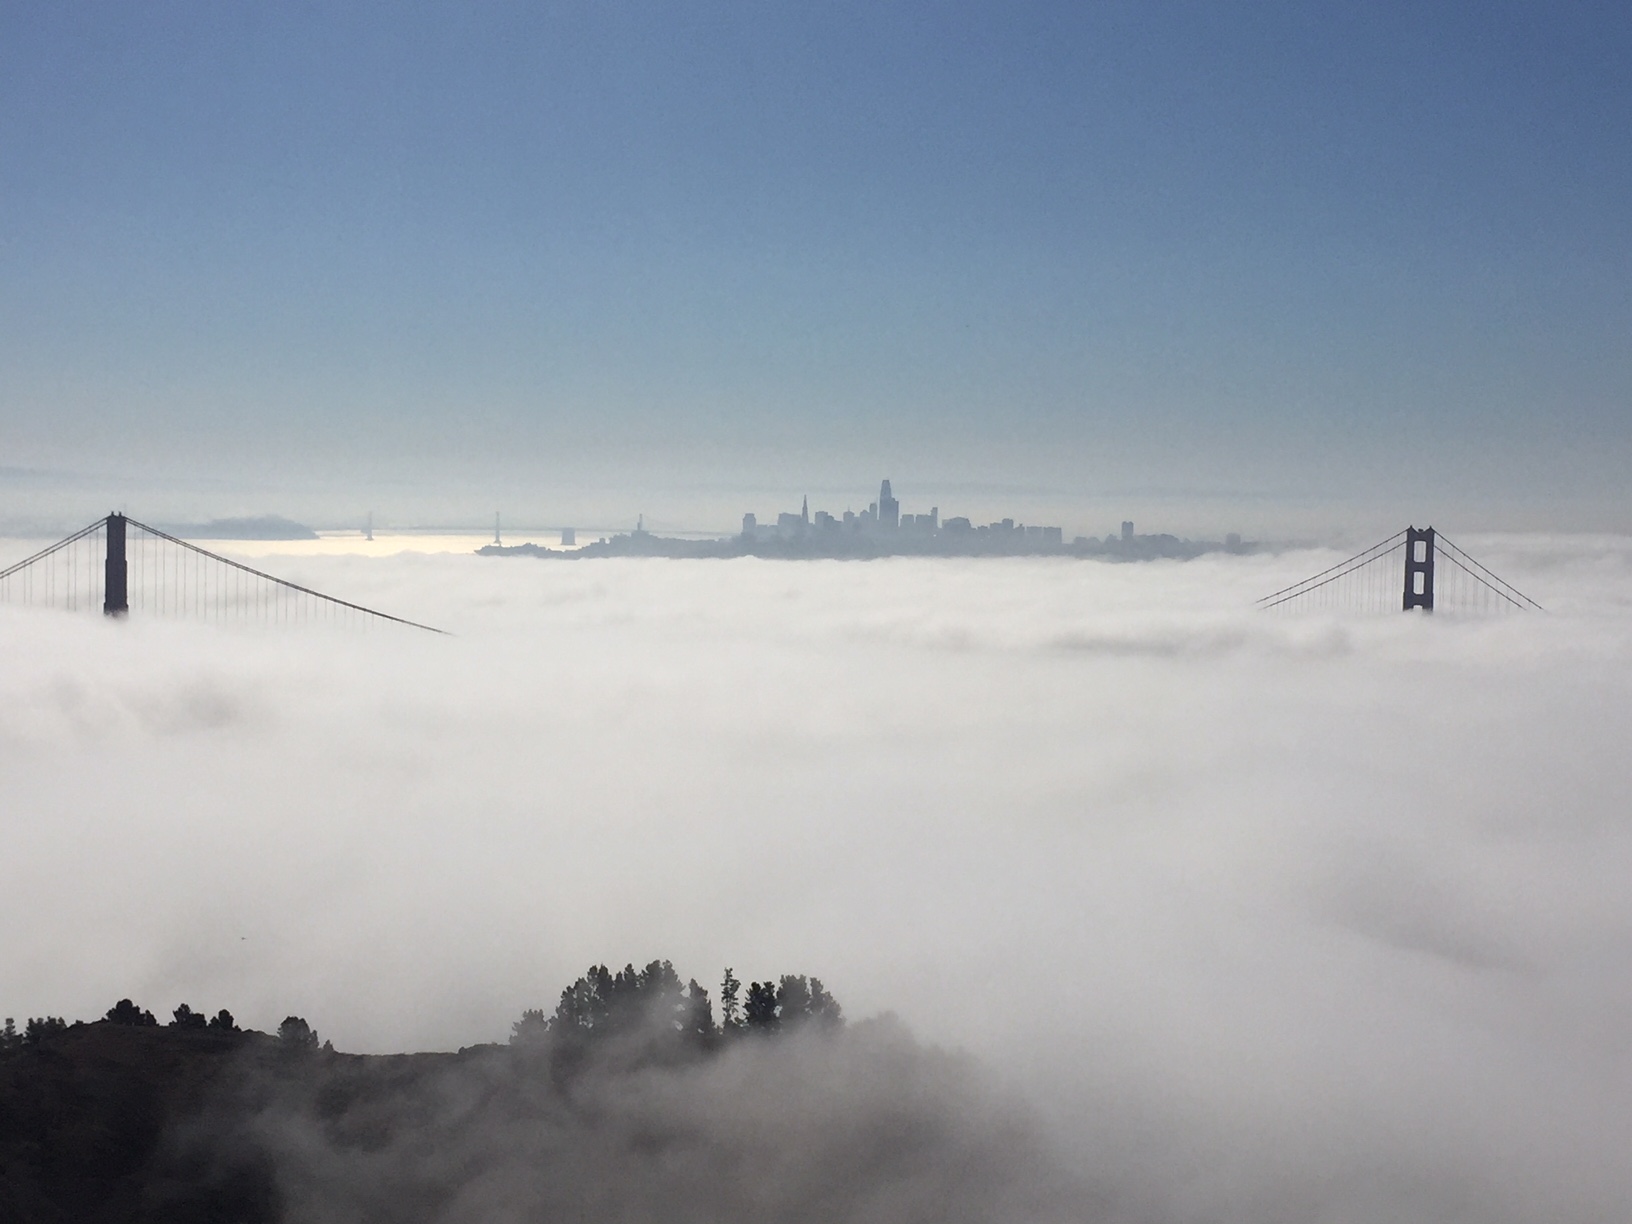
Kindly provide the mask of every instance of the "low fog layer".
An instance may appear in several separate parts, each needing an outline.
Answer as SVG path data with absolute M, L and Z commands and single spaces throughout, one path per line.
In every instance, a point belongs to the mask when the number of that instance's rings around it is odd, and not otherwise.
M 1597 1220 L 1624 1215 L 1632 1190 L 1623 1155 L 1632 1139 L 1632 818 L 1632 544 L 1620 539 L 1458 541 L 1553 612 L 1493 620 L 1261 616 L 1250 601 L 1338 559 L 1314 553 L 1125 566 L 1057 560 L 550 564 L 468 557 L 310 558 L 267 566 L 297 581 L 452 629 L 457 635 L 235 629 L 0 609 L 9 650 L 0 685 L 0 782 L 7 853 L 0 857 L 0 1012 L 94 1018 L 122 995 L 165 1013 L 180 1001 L 265 1029 L 298 1012 L 343 1050 L 445 1049 L 502 1038 L 523 1008 L 546 1007 L 586 963 L 670 959 L 706 980 L 728 963 L 745 979 L 791 968 L 821 975 L 854 1018 L 892 1009 L 921 1040 L 967 1051 L 1024 1094 L 1081 1175 L 1125 1212 L 1182 1220 Z
M 1119 1208 L 1063 1169 L 1033 1114 L 980 1077 L 966 1061 L 922 1049 L 891 1022 L 867 1021 L 844 1032 L 733 1040 L 716 1055 L 655 1065 L 618 1050 L 592 1050 L 566 1067 L 547 1050 L 477 1050 L 412 1078 L 375 1065 L 303 1085 L 283 1057 L 266 1060 L 240 1091 L 264 1102 L 255 1115 L 226 1114 L 232 1133 L 216 1151 L 260 1154 L 275 1170 L 276 1191 L 288 1218 L 319 1223 L 364 1219 L 468 1221 L 640 1220 L 732 1224 L 761 1220 L 949 1224 L 1025 1221 L 1047 1224 L 1117 1217 Z M 212 1140 L 197 1132 L 177 1145 Z

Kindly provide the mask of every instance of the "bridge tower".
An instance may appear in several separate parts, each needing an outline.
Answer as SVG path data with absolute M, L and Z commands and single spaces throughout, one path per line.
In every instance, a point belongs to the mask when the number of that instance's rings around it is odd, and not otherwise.
M 122 616 L 128 613 L 128 594 L 126 548 L 126 520 L 124 515 L 116 512 L 109 515 L 106 520 L 106 548 L 104 602 L 104 614 L 112 616 Z
M 1407 529 L 1404 580 L 1403 609 L 1407 611 L 1418 608 L 1431 613 L 1434 607 L 1435 530 L 1431 527 L 1419 530 L 1413 526 Z

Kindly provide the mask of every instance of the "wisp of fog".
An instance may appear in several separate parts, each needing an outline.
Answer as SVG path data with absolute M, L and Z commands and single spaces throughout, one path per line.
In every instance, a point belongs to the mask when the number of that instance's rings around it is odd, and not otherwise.
M 728 964 L 744 979 L 786 971 L 820 974 L 853 1019 L 892 1012 L 917 1041 L 979 1064 L 986 1106 L 946 1091 L 960 1117 L 1022 1097 L 1037 1130 L 1012 1146 L 1017 1171 L 1047 1157 L 1088 1190 L 1079 1218 L 1239 1221 L 1596 1221 L 1623 1217 L 1632 1203 L 1632 758 L 1632 540 L 1510 537 L 1463 542 L 1550 611 L 1494 618 L 1259 614 L 1252 601 L 1337 559 L 1320 551 L 1127 565 L 1065 559 L 568 563 L 446 555 L 262 561 L 292 580 L 454 631 L 261 629 L 1 608 L 0 785 L 6 853 L 0 857 L 0 1000 L 7 1013 L 96 1018 L 117 998 L 231 1010 L 258 1029 L 298 1012 L 346 1051 L 445 1049 L 503 1039 L 524 1008 L 545 1008 L 587 964 L 666 959 L 712 986 Z M 808 1072 L 814 1084 L 848 1084 L 843 1067 Z

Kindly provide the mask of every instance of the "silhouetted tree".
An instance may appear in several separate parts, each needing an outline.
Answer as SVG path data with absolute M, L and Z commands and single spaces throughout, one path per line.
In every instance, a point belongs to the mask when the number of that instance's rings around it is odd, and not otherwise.
M 546 1039 L 550 1029 L 549 1019 L 543 1009 L 530 1009 L 524 1011 L 521 1019 L 513 1023 L 510 1044 L 515 1045 L 534 1045 L 542 1043 Z
M 217 1030 L 230 1033 L 239 1031 L 232 1014 L 227 1009 L 221 1009 L 216 1016 L 208 1021 L 208 1027 L 212 1030 Z
M 687 1003 L 685 990 L 669 961 L 654 961 L 638 972 L 630 964 L 614 975 L 604 965 L 594 966 L 564 991 L 549 1024 L 549 1031 L 561 1037 L 603 1036 L 632 1031 L 652 1019 L 677 1031 L 683 1027 Z
M 722 981 L 721 994 L 722 1013 L 720 1027 L 723 1034 L 734 1034 L 740 1032 L 744 1025 L 744 1021 L 740 999 L 741 983 L 735 976 L 732 968 L 726 967 Z
M 810 989 L 809 1017 L 820 1028 L 829 1030 L 842 1027 L 844 1023 L 842 1008 L 834 996 L 827 991 L 819 978 L 811 977 L 809 981 Z
M 285 1048 L 291 1050 L 312 1050 L 317 1048 L 319 1044 L 318 1034 L 313 1030 L 304 1019 L 294 1016 L 289 1016 L 279 1025 L 278 1038 Z
M 761 1033 L 777 1032 L 779 1025 L 775 982 L 750 982 L 745 1009 L 746 1025 L 750 1030 Z
M 49 1037 L 67 1030 L 67 1022 L 62 1017 L 48 1017 L 29 1018 L 26 1023 L 22 1040 L 25 1045 L 36 1046 Z
M 721 985 L 722 1018 L 716 1027 L 710 993 L 692 978 L 683 986 L 669 961 L 654 961 L 638 972 L 630 965 L 615 974 L 604 965 L 593 966 L 562 993 L 555 1011 L 547 1017 L 542 1010 L 528 1010 L 512 1026 L 511 1045 L 543 1044 L 551 1039 L 569 1044 L 557 1050 L 581 1049 L 581 1042 L 625 1034 L 644 1033 L 649 1055 L 656 1055 L 668 1033 L 679 1039 L 677 1049 L 710 1050 L 722 1036 L 750 1032 L 766 1034 L 809 1026 L 826 1029 L 843 1025 L 842 1009 L 818 978 L 787 974 L 778 981 L 750 982 L 744 1006 L 741 982 L 728 967 Z
M 718 1035 L 713 1018 L 712 1004 L 708 992 L 697 983 L 695 979 L 691 979 L 688 983 L 680 1017 L 681 1032 L 688 1042 L 698 1048 L 708 1048 L 713 1044 Z
M 138 1027 L 157 1026 L 158 1022 L 152 1013 L 136 1006 L 129 998 L 121 1000 L 105 1014 L 105 1019 L 114 1024 Z
M 0 1028 L 0 1052 L 8 1051 L 18 1048 L 22 1041 L 22 1036 L 16 1028 L 14 1018 L 8 1017 L 4 1019 L 3 1028 Z
M 804 975 L 782 975 L 777 990 L 777 1001 L 778 1017 L 784 1028 L 794 1029 L 802 1026 L 809 1014 L 810 994 L 808 981 Z
M 628 993 L 629 1023 L 636 1026 L 648 1018 L 662 1029 L 678 1033 L 688 1032 L 696 1006 L 696 999 L 690 994 L 669 961 L 652 961 L 634 977 L 633 989 Z M 709 1010 L 709 1027 L 712 1028 L 711 1006 L 703 993 L 703 1006 Z
M 778 1017 L 784 1029 L 795 1029 L 810 1025 L 823 1029 L 837 1028 L 843 1025 L 842 1009 L 818 978 L 807 978 L 803 975 L 786 975 L 781 978 L 777 993 Z
M 558 1034 L 586 1034 L 592 1031 L 605 1029 L 609 1022 L 609 1002 L 613 987 L 613 976 L 605 965 L 594 966 L 562 992 L 555 1010 L 549 1021 L 549 1030 Z
M 202 1029 L 207 1026 L 208 1020 L 204 1013 L 192 1011 L 189 1005 L 182 1003 L 173 1011 L 173 1019 L 169 1026 L 185 1029 Z

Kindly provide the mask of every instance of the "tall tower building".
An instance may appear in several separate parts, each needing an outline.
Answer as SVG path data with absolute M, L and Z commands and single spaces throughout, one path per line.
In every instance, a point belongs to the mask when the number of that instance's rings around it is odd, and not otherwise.
M 878 521 L 880 527 L 892 530 L 899 526 L 899 501 L 892 496 L 890 481 L 884 478 L 881 487 L 881 491 L 878 503 Z

